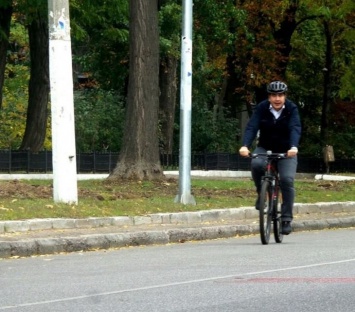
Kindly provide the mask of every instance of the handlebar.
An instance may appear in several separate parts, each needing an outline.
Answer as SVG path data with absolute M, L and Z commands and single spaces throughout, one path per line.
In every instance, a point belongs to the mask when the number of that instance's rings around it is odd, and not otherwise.
M 270 151 L 265 152 L 267 153 L 255 153 L 251 154 L 250 152 L 249 156 L 252 158 L 257 158 L 261 156 L 263 157 L 267 157 L 269 159 L 282 159 L 287 158 L 287 154 L 285 153 L 273 153 Z

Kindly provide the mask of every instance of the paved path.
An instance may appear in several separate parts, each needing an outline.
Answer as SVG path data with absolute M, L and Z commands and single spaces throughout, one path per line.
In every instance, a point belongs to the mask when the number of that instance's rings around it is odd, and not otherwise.
M 251 171 L 235 171 L 227 170 L 223 171 L 217 170 L 194 170 L 190 172 L 192 178 L 228 178 L 232 179 L 239 178 L 251 178 Z M 323 174 L 311 174 L 297 173 L 295 178 L 308 178 L 318 180 L 338 181 L 342 181 L 355 180 L 355 176 L 346 176 Z M 19 180 L 40 179 L 53 179 L 53 175 L 49 173 L 47 174 L 0 174 L 0 180 Z M 78 174 L 77 176 L 78 180 L 99 179 L 104 179 L 108 177 L 108 174 L 97 174 Z M 164 171 L 164 174 L 169 177 L 179 177 L 179 171 Z

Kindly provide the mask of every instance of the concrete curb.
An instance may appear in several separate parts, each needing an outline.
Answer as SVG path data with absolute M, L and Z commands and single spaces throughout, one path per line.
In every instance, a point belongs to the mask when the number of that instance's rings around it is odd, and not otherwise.
M 114 231 L 122 227 L 144 225 L 202 225 L 209 222 L 232 222 L 258 218 L 258 211 L 253 207 L 245 207 L 243 208 L 215 209 L 200 211 L 188 212 L 166 213 L 150 214 L 142 216 L 122 216 L 114 217 L 73 219 L 59 218 L 37 219 L 10 221 L 0 221 L 0 234 L 46 230 L 101 228 L 102 227 L 112 226 Z M 355 202 L 323 202 L 312 204 L 294 204 L 294 215 L 301 214 L 324 213 L 343 213 L 355 212 Z
M 80 229 L 112 226 L 112 233 L 95 234 L 59 237 L 23 239 L 8 241 L 0 241 L 0 258 L 21 257 L 67 252 L 88 251 L 100 249 L 108 249 L 144 245 L 176 243 L 191 241 L 224 238 L 255 234 L 259 232 L 257 221 L 258 213 L 252 206 L 244 208 L 219 209 L 195 212 L 155 214 L 145 216 L 77 219 L 43 219 L 20 221 L 0 221 L 0 234 L 36 231 L 43 230 L 74 229 Z M 337 218 L 325 218 L 314 220 L 293 221 L 293 231 L 316 230 L 355 227 L 355 216 Z M 295 204 L 294 214 L 315 214 L 350 213 L 355 212 L 355 202 L 337 202 L 333 203 Z M 153 228 L 145 230 L 136 229 L 130 232 L 126 229 L 140 225 L 165 225 L 170 225 L 169 229 L 158 230 Z M 238 223 L 239 220 L 249 224 L 222 225 L 216 223 L 221 222 Z
M 257 234 L 259 233 L 258 225 L 252 224 L 248 225 L 224 225 L 194 228 L 188 228 L 180 229 L 140 231 L 132 233 L 117 233 L 103 234 L 83 235 L 76 237 L 50 238 L 39 238 L 30 240 L 10 241 L 0 242 L 0 258 L 25 257 L 40 255 L 56 254 L 60 253 L 92 251 L 100 249 L 112 249 L 132 246 L 149 245 L 158 245 L 173 243 L 183 243 L 189 241 L 207 240 Z M 312 220 L 302 221 L 293 223 L 293 227 L 294 231 L 321 230 L 335 228 L 346 228 L 355 226 L 355 216 L 353 217 L 327 219 L 318 221 Z
M 174 229 L 157 231 L 156 230 L 146 231 L 140 231 L 132 233 L 120 233 L 104 234 L 84 235 L 77 237 L 51 238 L 40 238 L 29 240 L 0 242 L 0 258 L 21 257 L 27 257 L 36 255 L 53 254 L 67 252 L 90 251 L 100 249 L 110 249 L 134 246 L 158 244 L 178 243 L 182 243 L 187 241 L 212 239 L 232 237 L 238 235 L 242 235 L 251 234 L 256 231 L 256 226 L 237 226 L 218 226 L 195 228 Z

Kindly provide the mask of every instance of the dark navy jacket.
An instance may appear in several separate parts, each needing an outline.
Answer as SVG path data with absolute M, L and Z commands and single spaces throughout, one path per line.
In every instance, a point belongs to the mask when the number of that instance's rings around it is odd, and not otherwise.
M 255 109 L 253 114 L 246 127 L 243 139 L 243 146 L 250 148 L 257 134 L 258 130 L 260 130 L 258 142 L 258 146 L 276 153 L 285 153 L 292 147 L 298 147 L 301 134 L 301 124 L 297 106 L 290 100 L 286 99 L 284 108 L 280 117 L 276 119 L 270 110 L 270 102 L 267 100 L 260 102 Z

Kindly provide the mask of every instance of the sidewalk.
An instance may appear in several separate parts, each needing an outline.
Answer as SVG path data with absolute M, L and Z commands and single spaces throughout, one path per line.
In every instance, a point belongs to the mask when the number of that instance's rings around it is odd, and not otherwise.
M 144 245 L 176 243 L 182 243 L 187 241 L 226 238 L 247 235 L 258 234 L 258 213 L 253 206 L 243 208 L 218 209 L 194 212 L 152 214 L 144 216 L 76 219 L 35 219 L 20 221 L 0 221 L 0 258 L 22 257 L 69 252 L 86 251 Z M 332 203 L 302 204 L 294 204 L 293 231 L 319 230 L 335 228 L 355 227 L 355 202 L 334 202 Z

